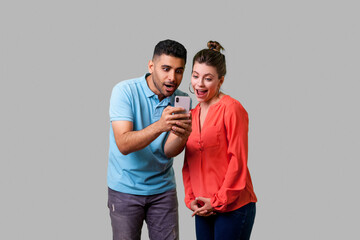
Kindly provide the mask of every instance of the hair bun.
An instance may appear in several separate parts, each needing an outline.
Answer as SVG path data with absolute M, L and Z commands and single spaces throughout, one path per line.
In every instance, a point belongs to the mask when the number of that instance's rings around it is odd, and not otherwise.
M 212 50 L 219 52 L 221 51 L 219 50 L 224 50 L 224 49 L 219 42 L 215 41 L 210 41 L 207 43 L 207 47 Z

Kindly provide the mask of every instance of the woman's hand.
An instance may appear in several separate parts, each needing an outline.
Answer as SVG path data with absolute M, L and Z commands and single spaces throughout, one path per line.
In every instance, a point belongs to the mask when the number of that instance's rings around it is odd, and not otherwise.
M 214 210 L 211 205 L 210 200 L 210 198 L 198 197 L 193 201 L 191 202 L 190 206 L 193 211 L 194 211 L 192 215 L 193 216 L 197 215 L 206 217 L 215 214 Z

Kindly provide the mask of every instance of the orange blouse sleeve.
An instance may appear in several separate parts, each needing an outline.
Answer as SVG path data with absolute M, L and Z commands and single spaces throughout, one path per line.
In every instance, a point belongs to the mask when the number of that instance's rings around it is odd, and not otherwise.
M 224 122 L 226 130 L 226 137 L 228 141 L 227 156 L 228 154 L 229 163 L 223 183 L 219 190 L 211 199 L 211 204 L 215 210 L 221 212 L 226 211 L 226 206 L 237 200 L 241 191 L 245 189 L 247 176 L 248 140 L 248 115 L 246 111 L 239 102 L 233 102 L 225 112 L 224 118 Z
M 189 166 L 188 165 L 186 156 L 186 152 L 185 150 L 185 155 L 184 162 L 182 170 L 183 181 L 185 192 L 185 203 L 188 208 L 191 209 L 190 204 L 194 199 L 195 201 L 195 196 L 194 196 L 190 180 Z

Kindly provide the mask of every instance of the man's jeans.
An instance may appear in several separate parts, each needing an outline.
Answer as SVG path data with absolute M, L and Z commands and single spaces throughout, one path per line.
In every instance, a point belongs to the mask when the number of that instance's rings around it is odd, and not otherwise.
M 109 188 L 108 191 L 108 208 L 109 208 L 113 234 L 113 240 L 140 240 L 143 223 L 144 219 L 146 221 L 150 240 L 173 240 L 179 238 L 178 217 L 178 206 L 176 189 L 160 194 L 144 196 L 128 194 L 115 191 Z

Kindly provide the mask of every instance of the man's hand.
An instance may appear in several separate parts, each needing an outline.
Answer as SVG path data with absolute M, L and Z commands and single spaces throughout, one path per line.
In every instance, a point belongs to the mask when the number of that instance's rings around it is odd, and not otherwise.
M 185 118 L 182 118 L 176 121 L 176 125 L 172 127 L 171 132 L 177 136 L 183 139 L 187 140 L 192 131 L 192 117 L 191 112 L 187 115 L 189 115 L 189 117 L 184 119 Z M 180 116 L 185 114 L 175 114 Z
M 170 127 L 169 131 L 171 131 L 167 140 L 164 147 L 164 151 L 165 155 L 169 158 L 177 156 L 183 150 L 187 140 L 192 130 L 191 121 L 191 113 L 184 113 L 184 109 L 180 107 L 168 107 L 164 109 L 162 117 L 167 120 L 167 126 Z M 159 123 L 162 120 L 160 119 Z
M 184 109 L 180 107 L 173 107 L 169 106 L 164 109 L 161 117 L 159 121 L 158 120 L 158 125 L 160 129 L 161 132 L 175 131 L 176 132 L 180 135 L 187 134 L 190 125 L 190 133 L 191 131 L 191 114 L 189 113 L 183 113 Z

